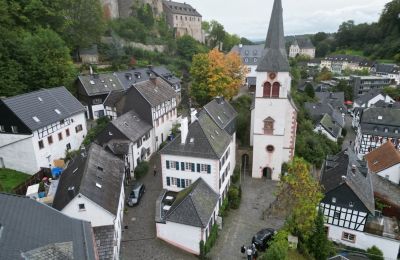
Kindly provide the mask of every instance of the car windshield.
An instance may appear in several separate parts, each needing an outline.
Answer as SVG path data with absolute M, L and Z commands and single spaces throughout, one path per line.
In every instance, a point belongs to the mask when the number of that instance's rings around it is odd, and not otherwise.
M 131 191 L 133 192 L 130 193 L 130 197 L 133 198 L 137 198 L 138 197 L 139 189 L 139 188 L 136 189 Z

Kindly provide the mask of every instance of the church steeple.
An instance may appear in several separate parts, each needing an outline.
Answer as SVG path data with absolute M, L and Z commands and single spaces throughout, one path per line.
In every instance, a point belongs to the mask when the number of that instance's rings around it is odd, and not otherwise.
M 290 68 L 287 56 L 285 45 L 284 33 L 283 22 L 283 13 L 282 4 L 281 0 L 275 0 L 274 3 L 270 21 L 269 26 L 267 37 L 266 39 L 264 56 L 262 58 L 259 62 L 257 69 L 258 72 L 286 72 L 290 71 Z

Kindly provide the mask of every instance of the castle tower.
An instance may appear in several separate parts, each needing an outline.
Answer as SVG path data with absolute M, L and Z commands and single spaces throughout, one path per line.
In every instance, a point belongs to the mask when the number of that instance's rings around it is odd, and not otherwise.
M 281 175 L 281 169 L 282 163 L 290 161 L 294 157 L 295 141 L 296 137 L 297 115 L 296 109 L 290 97 L 291 82 L 290 69 L 285 47 L 282 10 L 282 5 L 281 0 L 275 0 L 270 21 L 263 57 L 259 61 L 256 76 L 256 88 L 254 104 L 251 113 L 251 126 L 250 143 L 253 147 L 252 178 L 259 178 L 265 177 L 269 179 L 279 180 Z

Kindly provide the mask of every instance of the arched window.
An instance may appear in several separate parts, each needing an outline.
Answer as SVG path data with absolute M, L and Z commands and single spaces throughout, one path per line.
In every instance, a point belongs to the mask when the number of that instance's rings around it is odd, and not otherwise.
M 264 84 L 263 93 L 263 97 L 269 97 L 267 98 L 271 97 L 271 83 L 267 82 Z
M 269 117 L 265 119 L 264 120 L 264 126 L 263 131 L 264 129 L 264 134 L 269 135 L 273 135 L 274 128 L 274 124 L 275 120 L 273 118 Z
M 276 83 L 273 83 L 272 89 L 272 93 L 271 97 L 274 98 L 278 98 L 279 96 L 280 88 L 280 84 L 278 82 L 274 82 Z

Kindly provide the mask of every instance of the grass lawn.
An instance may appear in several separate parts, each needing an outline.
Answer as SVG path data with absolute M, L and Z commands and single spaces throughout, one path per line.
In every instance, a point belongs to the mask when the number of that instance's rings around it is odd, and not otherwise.
M 1 168 L 0 171 L 0 191 L 7 192 L 11 192 L 12 189 L 23 182 L 31 176 L 27 174 L 13 170 L 9 169 Z

